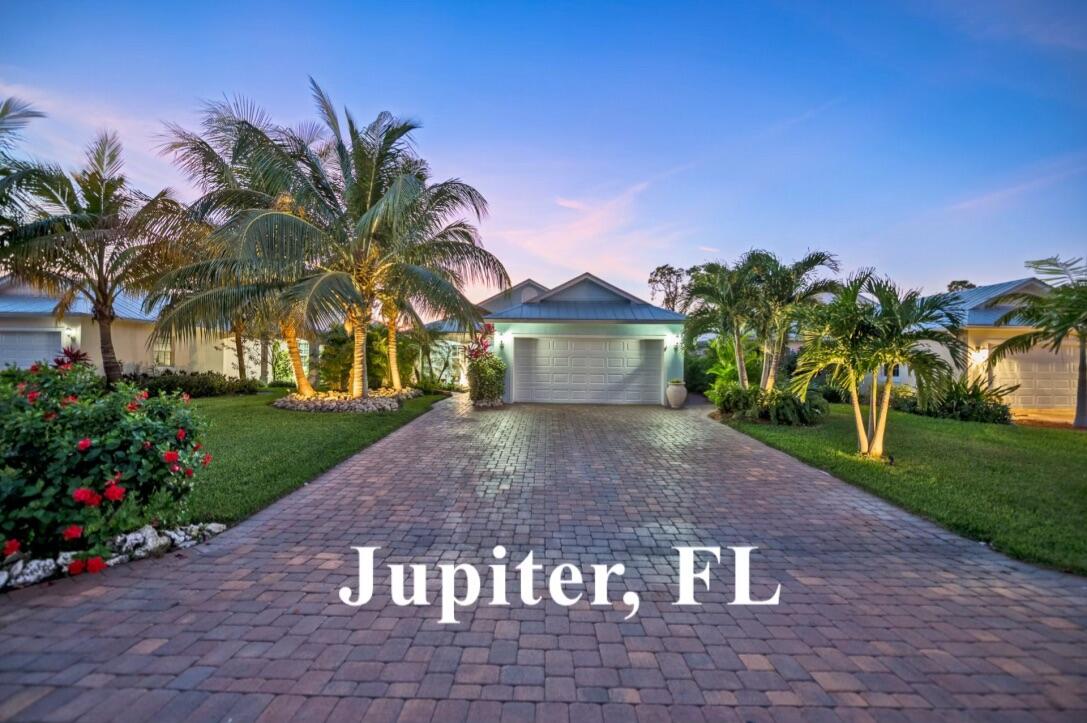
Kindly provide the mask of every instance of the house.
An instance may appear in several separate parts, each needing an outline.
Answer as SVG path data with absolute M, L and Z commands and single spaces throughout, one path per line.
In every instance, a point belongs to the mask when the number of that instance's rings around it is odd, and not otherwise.
M 1061 418 L 1072 414 L 1075 407 L 1078 361 L 1078 348 L 1074 341 L 1066 342 L 1057 354 L 1041 345 L 1026 353 L 1010 356 L 989 368 L 989 352 L 1008 338 L 1032 330 L 1016 319 L 1005 325 L 997 325 L 996 321 L 1015 307 L 999 301 L 1002 296 L 1015 293 L 1038 295 L 1048 294 L 1052 288 L 1040 279 L 1029 277 L 955 292 L 954 299 L 963 319 L 963 339 L 968 347 L 968 372 L 972 375 L 984 375 L 996 386 L 1019 386 L 1005 399 L 1018 416 L 1037 416 Z M 903 367 L 892 370 L 896 383 L 917 384 L 911 372 Z
M 52 360 L 64 346 L 74 346 L 87 353 L 99 372 L 103 371 L 99 325 L 93 320 L 90 305 L 83 296 L 78 296 L 67 313 L 59 319 L 54 315 L 57 299 L 9 279 L 0 279 L 0 368 L 11 365 L 26 367 L 36 362 Z M 233 348 L 225 341 L 217 339 L 200 339 L 193 341 L 167 341 L 149 345 L 155 319 L 155 314 L 142 311 L 142 299 L 123 292 L 114 303 L 116 318 L 111 326 L 112 339 L 116 355 L 126 373 L 155 370 L 216 371 L 237 377 L 238 370 Z
M 665 392 L 669 379 L 683 378 L 683 353 L 680 345 L 684 316 L 653 305 L 587 272 L 552 289 L 528 279 L 480 303 L 485 321 L 495 325 L 493 349 L 507 364 L 505 402 L 628 404 L 666 404 Z M 459 343 L 467 343 L 471 336 L 447 319 L 428 327 L 452 341 L 460 334 Z

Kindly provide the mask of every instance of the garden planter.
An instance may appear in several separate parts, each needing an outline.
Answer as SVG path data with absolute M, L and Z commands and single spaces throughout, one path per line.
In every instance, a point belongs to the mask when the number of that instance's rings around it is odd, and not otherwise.
M 666 397 L 671 408 L 678 409 L 684 405 L 688 395 L 684 382 L 680 381 L 671 381 L 666 390 Z

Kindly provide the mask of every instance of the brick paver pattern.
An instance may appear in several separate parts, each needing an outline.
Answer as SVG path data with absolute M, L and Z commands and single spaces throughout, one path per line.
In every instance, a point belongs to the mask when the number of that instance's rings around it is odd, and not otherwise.
M 705 409 L 524 405 L 476 413 L 454 398 L 211 542 L 181 553 L 0 596 L 0 719 L 65 721 L 296 720 L 498 721 L 739 720 L 1087 720 L 1087 580 L 1018 563 L 896 508 L 709 419 Z M 495 544 L 504 544 L 515 562 L 531 549 L 544 564 L 623 562 L 628 570 L 611 597 L 633 588 L 642 596 L 639 616 L 624 622 L 625 607 L 522 605 L 510 571 L 510 607 L 479 606 L 460 612 L 460 625 L 440 625 L 438 607 L 396 607 L 389 600 L 388 576 L 379 570 L 374 601 L 358 609 L 339 603 L 338 588 L 357 579 L 353 545 L 381 545 L 378 562 L 489 562 Z M 755 598 L 783 585 L 779 607 L 730 607 L 731 565 L 719 566 L 701 607 L 677 607 L 674 545 L 759 545 L 753 558 Z

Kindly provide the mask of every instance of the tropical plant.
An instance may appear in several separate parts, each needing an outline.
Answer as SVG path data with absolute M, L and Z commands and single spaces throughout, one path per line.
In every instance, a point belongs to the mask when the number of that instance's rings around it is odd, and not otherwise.
M 836 258 L 827 252 L 815 251 L 792 263 L 786 265 L 773 253 L 762 250 L 754 250 L 745 255 L 740 263 L 757 292 L 753 297 L 749 321 L 762 347 L 762 369 L 760 379 L 760 389 L 769 390 L 775 387 L 779 367 L 786 351 L 789 339 L 802 315 L 803 310 L 817 301 L 820 295 L 831 293 L 838 288 L 838 281 L 822 278 L 817 275 L 822 270 L 837 271 L 839 267 Z
M 122 147 L 115 133 L 102 132 L 87 149 L 84 166 L 70 176 L 57 166 L 28 162 L 15 162 L 13 174 L 20 178 L 20 201 L 27 215 L 11 232 L 3 260 L 13 277 L 58 297 L 55 314 L 61 318 L 81 296 L 89 303 L 94 321 L 99 325 L 103 366 L 108 382 L 118 381 L 123 370 L 113 347 L 111 331 L 116 315 L 114 304 L 123 292 L 149 289 L 159 274 L 174 263 L 176 249 L 159 231 L 160 219 L 178 214 L 180 207 L 166 189 L 149 197 L 130 187 L 123 173 Z
M 735 366 L 739 371 L 738 383 L 743 388 L 747 388 L 748 380 L 743 354 L 744 344 L 743 340 L 749 328 L 756 291 L 748 268 L 742 264 L 731 266 L 722 262 L 711 262 L 693 270 L 684 303 L 690 310 L 684 325 L 684 345 L 691 349 L 699 336 L 707 333 L 716 334 L 718 338 L 732 338 L 732 348 L 736 360 Z
M 211 459 L 197 442 L 204 428 L 203 420 L 180 394 L 151 396 L 130 384 L 120 383 L 107 391 L 92 366 L 76 363 L 53 368 L 38 364 L 0 379 L 0 540 L 32 556 L 51 557 L 61 550 L 76 552 L 79 560 L 107 555 L 106 543 L 116 535 L 150 523 L 175 524 L 187 515 L 186 499 L 201 471 Z
M 1087 265 L 1082 257 L 1063 260 L 1058 256 L 1048 258 L 1026 262 L 1027 266 L 1047 279 L 1055 287 L 1048 293 L 1041 296 L 1017 293 L 1002 296 L 996 303 L 1012 303 L 1017 307 L 997 320 L 998 326 L 1015 322 L 1032 327 L 1031 331 L 1019 334 L 1005 341 L 990 351 L 988 363 L 991 367 L 1008 356 L 1025 352 L 1040 345 L 1058 354 L 1065 344 L 1078 345 L 1078 355 L 1076 403 L 1073 427 L 1087 429 Z
M 33 119 L 43 117 L 44 114 L 36 110 L 27 102 L 15 97 L 0 98 L 0 250 L 6 245 L 8 235 L 19 225 L 24 209 L 20 202 L 20 185 L 26 174 L 20 172 L 22 164 L 16 163 L 10 154 L 19 138 L 21 130 Z
M 944 381 L 923 400 L 910 386 L 895 387 L 891 397 L 891 405 L 894 410 L 933 417 L 985 423 L 1010 424 L 1012 419 L 1009 405 L 1003 400 L 1018 387 L 994 386 L 984 377 L 978 376 L 971 378 L 966 373 Z
M 903 291 L 888 280 L 874 278 L 871 271 L 866 270 L 850 276 L 828 303 L 812 306 L 807 311 L 802 334 L 802 345 L 791 387 L 796 394 L 804 395 L 817 375 L 825 372 L 827 382 L 848 392 L 853 411 L 860 453 L 875 459 L 882 459 L 894 378 L 888 374 L 881 393 L 878 387 L 878 369 L 892 369 L 895 364 L 910 365 L 922 394 L 928 392 L 950 376 L 953 367 L 937 350 L 944 348 L 956 366 L 964 367 L 966 349 L 958 334 L 962 319 L 949 294 L 923 297 L 916 291 Z M 871 377 L 869 393 L 875 424 L 866 429 L 860 402 L 860 388 L 866 377 Z

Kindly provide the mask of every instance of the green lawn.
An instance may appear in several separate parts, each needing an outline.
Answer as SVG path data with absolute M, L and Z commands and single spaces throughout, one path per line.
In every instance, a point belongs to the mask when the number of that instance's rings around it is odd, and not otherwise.
M 973 539 L 982 540 L 1010 556 L 1087 575 L 1087 433 L 1061 429 L 969 423 L 891 412 L 886 447 L 894 459 L 893 465 L 865 460 L 855 454 L 856 440 L 849 406 L 833 405 L 829 419 L 820 426 L 808 428 L 768 426 L 746 422 L 732 423 L 736 428 L 799 459 Z
M 233 396 L 193 400 L 194 404 L 209 420 L 209 430 L 204 436 L 204 446 L 213 456 L 213 463 L 200 478 L 192 497 L 194 519 L 201 521 L 233 522 L 247 517 L 363 448 L 385 436 L 428 410 L 441 396 L 433 395 L 409 399 L 399 411 L 367 414 L 305 413 L 280 410 L 270 405 L 282 392 L 246 396 Z

